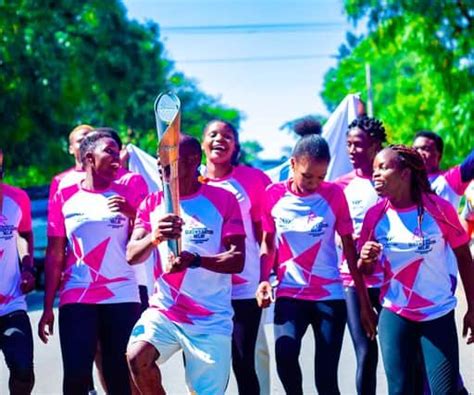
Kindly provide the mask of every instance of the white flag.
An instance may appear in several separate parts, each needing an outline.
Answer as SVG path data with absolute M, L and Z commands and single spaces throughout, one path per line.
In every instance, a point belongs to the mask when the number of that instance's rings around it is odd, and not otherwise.
M 331 160 L 326 178 L 328 180 L 333 180 L 340 176 L 352 171 L 353 168 L 348 155 L 346 145 L 346 135 L 349 124 L 356 118 L 360 102 L 360 94 L 348 94 L 332 114 L 324 125 L 322 135 L 328 143 L 331 155 Z M 273 182 L 283 181 L 292 176 L 289 159 L 288 161 L 272 169 L 267 170 L 266 173 Z

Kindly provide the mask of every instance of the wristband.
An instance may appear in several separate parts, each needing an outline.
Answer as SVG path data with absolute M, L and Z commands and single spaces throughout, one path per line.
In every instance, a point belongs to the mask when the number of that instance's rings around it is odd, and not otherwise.
M 158 236 L 159 237 L 153 237 L 151 242 L 154 247 L 155 245 L 155 247 L 159 245 L 164 239 L 162 237 Z
M 201 266 L 201 256 L 197 253 L 193 253 L 194 257 L 193 262 L 192 260 L 188 267 L 193 269 Z

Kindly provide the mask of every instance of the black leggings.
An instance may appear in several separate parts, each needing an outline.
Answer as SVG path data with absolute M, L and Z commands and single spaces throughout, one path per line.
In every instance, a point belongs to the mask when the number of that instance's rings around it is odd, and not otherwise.
M 29 318 L 24 310 L 18 310 L 0 317 L 0 350 L 3 351 L 6 363 L 10 371 L 9 388 L 13 394 L 13 385 L 20 383 L 22 387 L 32 389 L 34 384 L 33 359 L 33 341 L 31 325 Z
M 87 394 L 93 387 L 92 377 L 93 363 L 99 341 L 102 349 L 103 369 L 104 378 L 110 395 L 130 395 L 129 373 L 125 353 L 131 331 L 139 316 L 140 303 L 94 304 L 82 304 L 76 303 L 62 306 L 59 310 L 59 329 L 64 371 L 63 392 L 67 395 L 80 395 Z
M 340 393 L 338 388 L 337 373 L 346 320 L 346 306 L 344 300 L 311 301 L 284 298 L 278 298 L 275 305 L 274 329 L 277 372 L 287 394 L 302 395 L 302 374 L 298 359 L 301 347 L 301 341 L 309 325 L 312 325 L 315 341 L 315 383 L 319 394 L 330 395 Z
M 388 385 L 389 395 L 415 394 L 415 367 L 420 348 L 430 388 L 432 394 L 456 394 L 458 390 L 459 362 L 458 342 L 454 316 L 454 311 L 434 320 L 418 322 L 412 321 L 383 308 L 379 320 L 379 335 L 382 354 Z
M 367 336 L 360 320 L 360 305 L 355 287 L 347 287 L 345 290 L 347 310 L 347 321 L 355 352 L 357 362 L 356 381 L 357 393 L 365 395 L 374 395 L 376 392 L 376 373 L 378 361 L 378 347 L 376 339 L 371 340 Z M 379 300 L 380 292 L 380 288 L 368 288 L 369 297 L 372 305 L 379 313 L 381 309 L 381 305 Z
M 232 339 L 232 364 L 238 387 L 239 394 L 252 395 L 260 395 L 259 383 L 255 369 L 255 347 L 262 311 L 255 299 L 245 299 L 243 300 L 232 300 L 232 304 L 234 311 L 234 316 L 233 321 L 234 325 Z

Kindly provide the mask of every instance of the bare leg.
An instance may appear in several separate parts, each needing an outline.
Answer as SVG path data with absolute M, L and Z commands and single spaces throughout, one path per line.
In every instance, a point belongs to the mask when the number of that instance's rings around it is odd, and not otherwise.
M 161 373 L 156 362 L 160 355 L 154 346 L 149 343 L 142 341 L 130 345 L 127 351 L 127 359 L 129 366 L 133 383 L 132 385 L 136 386 L 132 390 L 134 394 L 150 395 L 154 394 L 165 395 L 166 393 L 162 385 Z

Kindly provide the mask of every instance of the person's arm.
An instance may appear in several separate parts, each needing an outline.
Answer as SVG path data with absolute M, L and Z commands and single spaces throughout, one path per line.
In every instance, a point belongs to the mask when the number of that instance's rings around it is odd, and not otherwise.
M 272 287 L 269 281 L 269 279 L 272 269 L 276 270 L 275 266 L 276 262 L 275 233 L 273 232 L 264 232 L 263 234 L 260 255 L 260 261 L 261 271 L 260 282 L 256 292 L 256 297 L 258 305 L 262 308 L 266 308 L 272 303 Z
M 18 255 L 20 260 L 21 274 L 21 281 L 20 286 L 21 292 L 25 294 L 30 292 L 34 289 L 35 283 L 35 272 L 33 256 L 33 235 L 32 231 L 26 231 L 22 232 L 19 232 L 19 236 L 17 242 Z
M 457 260 L 459 272 L 464 288 L 467 305 L 467 311 L 464 318 L 462 334 L 465 338 L 467 335 L 467 344 L 474 343 L 474 263 L 469 248 L 468 244 L 465 244 L 453 249 Z
M 229 235 L 224 240 L 224 246 L 226 247 L 226 251 L 215 255 L 203 256 L 186 251 L 182 251 L 178 257 L 171 257 L 172 260 L 169 264 L 169 272 L 172 273 L 182 271 L 186 269 L 196 262 L 196 257 L 199 261 L 199 267 L 218 273 L 231 274 L 236 274 L 243 271 L 245 259 L 245 235 Z
M 461 164 L 460 167 L 461 178 L 462 182 L 466 183 L 469 182 L 474 179 L 474 149 L 473 149 L 464 160 Z
M 44 304 L 43 313 L 38 325 L 38 334 L 40 338 L 44 343 L 48 343 L 48 337 L 53 335 L 54 317 L 53 308 L 55 295 L 60 284 L 61 276 L 65 261 L 66 249 L 66 243 L 67 239 L 64 237 L 50 237 L 48 239 L 48 243 L 46 251 L 45 266 L 45 283 Z
M 377 321 L 376 316 L 371 304 L 363 278 L 357 267 L 357 260 L 358 260 L 356 247 L 351 234 L 341 236 L 341 240 L 342 242 L 344 255 L 346 258 L 348 264 L 349 270 L 354 282 L 360 303 L 360 307 L 361 323 L 365 330 L 368 337 L 373 340 L 376 334 L 376 323 Z
M 255 238 L 260 247 L 263 241 L 263 233 L 262 224 L 261 220 L 257 221 L 254 221 L 252 222 Z

